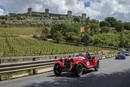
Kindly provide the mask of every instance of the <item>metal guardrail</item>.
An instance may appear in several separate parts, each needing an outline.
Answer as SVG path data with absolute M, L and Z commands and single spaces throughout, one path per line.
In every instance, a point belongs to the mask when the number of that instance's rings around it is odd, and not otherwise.
M 0 57 L 0 59 L 24 59 L 31 58 L 29 59 L 38 58 L 42 58 L 53 57 L 57 56 L 57 57 L 70 56 L 75 56 L 79 54 L 80 53 L 75 53 L 71 54 L 61 54 L 49 55 L 36 56 L 26 56 L 14 57 Z M 83 52 L 83 54 L 84 54 L 84 53 Z
M 42 67 L 52 66 L 56 60 L 49 60 L 45 61 L 38 61 L 26 62 L 16 63 L 4 64 L 0 64 L 0 74 L 7 73 L 15 72 L 20 71 L 34 69 Z
M 0 60 L 4 60 L 8 59 L 6 60 L 19 59 L 23 59 L 30 58 L 34 60 L 32 61 L 21 62 L 7 63 L 1 63 L 0 66 L 0 74 L 10 73 L 15 72 L 27 70 L 33 70 L 34 75 L 36 73 L 35 69 L 43 67 L 46 68 L 44 67 L 49 67 L 53 66 L 54 62 L 58 60 L 57 59 L 43 60 L 37 60 L 35 59 L 40 58 L 55 57 L 59 57 L 60 59 L 60 57 L 75 56 L 79 54 L 80 53 L 75 53 L 73 54 L 65 54 L 57 55 L 59 54 L 55 55 L 51 55 L 37 56 L 31 56 L 17 57 L 1 57 Z M 116 56 L 114 54 L 111 54 L 107 55 L 93 55 L 96 57 L 100 59 L 106 58 L 109 57 Z

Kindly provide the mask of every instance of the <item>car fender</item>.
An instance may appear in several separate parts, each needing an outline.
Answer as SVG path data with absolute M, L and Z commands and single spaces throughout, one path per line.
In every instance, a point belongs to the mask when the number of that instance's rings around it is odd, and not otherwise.
M 64 65 L 61 61 L 57 61 L 53 64 L 60 64 L 60 65 L 63 69 Z
M 97 59 L 93 60 L 95 61 L 95 66 L 98 61 L 99 63 L 99 60 Z
M 96 64 L 98 62 L 100 61 L 97 59 L 95 59 Z
M 81 63 L 81 61 L 74 61 L 74 65 L 75 64 Z
M 76 61 L 72 64 L 75 64 L 72 66 L 74 66 L 80 63 L 83 67 L 85 67 L 84 63 L 81 61 Z

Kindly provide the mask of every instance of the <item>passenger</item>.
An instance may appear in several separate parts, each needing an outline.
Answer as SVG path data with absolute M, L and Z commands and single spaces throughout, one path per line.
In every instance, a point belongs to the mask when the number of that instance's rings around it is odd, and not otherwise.
M 83 57 L 83 54 L 82 53 L 79 53 L 78 57 L 79 56 Z

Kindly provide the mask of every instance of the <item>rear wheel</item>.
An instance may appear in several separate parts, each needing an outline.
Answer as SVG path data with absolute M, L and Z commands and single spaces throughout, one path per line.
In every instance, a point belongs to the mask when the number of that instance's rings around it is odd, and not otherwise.
M 60 64 L 55 64 L 54 67 L 54 73 L 56 76 L 60 76 L 62 72 L 62 66 L 61 68 Z
M 76 76 L 80 77 L 81 76 L 83 72 L 83 68 L 81 64 L 77 64 L 75 67 L 75 71 L 74 71 Z
M 95 71 L 98 71 L 99 67 L 99 60 L 96 64 L 96 67 L 94 67 Z

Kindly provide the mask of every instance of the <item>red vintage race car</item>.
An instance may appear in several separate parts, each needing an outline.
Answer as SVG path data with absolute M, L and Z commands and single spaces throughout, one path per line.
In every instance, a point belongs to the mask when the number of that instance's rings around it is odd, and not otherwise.
M 54 73 L 56 76 L 60 76 L 62 72 L 72 72 L 77 76 L 78 76 L 82 75 L 83 71 L 88 69 L 93 68 L 96 70 L 94 71 L 98 71 L 99 65 L 99 60 L 97 58 L 93 57 L 87 58 L 88 57 L 79 56 L 78 57 L 68 58 L 64 58 L 66 59 L 61 58 L 60 60 L 55 62 L 54 67 Z

